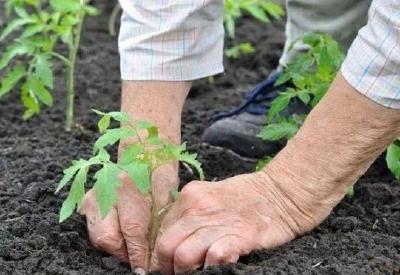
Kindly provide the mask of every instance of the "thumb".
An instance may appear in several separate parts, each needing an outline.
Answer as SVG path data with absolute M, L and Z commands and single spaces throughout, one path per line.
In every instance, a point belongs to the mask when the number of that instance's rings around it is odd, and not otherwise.
M 129 179 L 125 177 L 123 186 L 119 189 L 119 196 L 117 206 L 118 215 L 122 234 L 125 240 L 128 253 L 129 260 L 132 270 L 139 274 L 144 273 L 149 269 L 149 239 L 150 209 L 150 204 L 149 200 L 141 195 L 133 184 L 129 180 Z

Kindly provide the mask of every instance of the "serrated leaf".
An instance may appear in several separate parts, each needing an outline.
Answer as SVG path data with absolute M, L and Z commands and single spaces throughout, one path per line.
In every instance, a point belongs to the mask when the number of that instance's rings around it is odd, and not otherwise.
M 4 53 L 2 55 L 0 61 L 0 70 L 4 69 L 10 62 L 15 57 L 20 55 L 29 54 L 33 53 L 34 49 L 32 46 L 33 45 L 17 43 L 8 47 Z
M 273 123 L 269 124 L 263 128 L 258 136 L 259 137 L 264 140 L 269 141 L 276 141 L 280 140 L 284 138 L 289 139 L 295 135 L 297 133 L 298 129 L 298 125 L 294 122 L 281 122 L 279 123 Z
M 118 176 L 121 171 L 119 167 L 111 163 L 103 164 L 103 168 L 96 173 L 94 177 L 96 181 L 94 185 L 94 188 L 96 195 L 97 202 L 99 207 L 102 218 L 106 217 L 112 208 L 112 207 L 117 200 L 117 189 L 121 184 L 120 180 Z
M 127 173 L 129 177 L 133 182 L 141 193 L 146 195 L 149 191 L 151 186 L 150 183 L 151 179 L 150 178 L 150 169 L 149 165 L 144 162 L 138 160 L 134 160 L 134 161 L 128 164 L 123 166 L 124 169 Z
M 118 128 L 114 129 L 108 129 L 102 136 L 98 138 L 94 145 L 94 150 L 95 154 L 100 148 L 114 144 L 120 140 L 126 139 L 135 135 L 135 131 L 129 128 Z
M 41 32 L 45 29 L 46 26 L 44 25 L 32 25 L 27 27 L 26 27 L 24 31 L 20 36 L 20 38 L 27 38 L 32 36 Z
M 278 114 L 282 111 L 287 108 L 293 95 L 290 93 L 285 92 L 278 95 L 272 102 L 267 116 L 270 121 Z
M 85 190 L 84 186 L 87 178 L 87 168 L 82 168 L 84 169 L 80 169 L 75 178 L 71 186 L 68 197 L 67 198 L 62 205 L 59 216 L 59 222 L 61 223 L 71 216 L 75 209 L 79 209 L 80 207 L 85 194 Z
M 4 76 L 0 83 L 0 97 L 4 96 L 6 94 L 11 91 L 14 87 L 26 74 L 26 69 L 24 65 L 16 65 L 13 69 Z
M 29 88 L 41 102 L 48 106 L 50 106 L 53 104 L 53 100 L 52 96 L 49 91 L 48 91 L 44 85 L 44 83 L 35 76 L 31 75 L 28 79 L 28 82 Z
M 53 76 L 52 63 L 48 60 L 51 58 L 47 55 L 38 55 L 36 59 L 35 70 L 36 75 L 42 82 L 45 86 L 51 88 L 49 89 L 53 89 L 53 83 L 54 81 Z
M 71 166 L 63 171 L 64 176 L 63 177 L 59 183 L 56 189 L 55 193 L 57 194 L 61 189 L 65 187 L 65 186 L 73 177 L 77 172 L 78 170 L 83 169 L 88 169 L 89 166 L 97 164 L 100 164 L 101 162 L 99 158 L 94 157 L 88 160 L 81 159 L 77 161 L 73 161 Z
M 259 6 L 257 5 L 250 5 L 243 8 L 248 12 L 255 18 L 262 22 L 267 23 L 271 22 L 270 21 L 264 10 Z
M 35 22 L 35 20 L 31 18 L 17 18 L 19 19 L 15 19 L 8 23 L 5 29 L 1 32 L 0 37 L 0 42 L 4 40 L 9 34 L 23 26 L 27 24 Z
M 178 160 L 186 163 L 195 168 L 196 171 L 198 172 L 200 180 L 204 180 L 205 178 L 203 170 L 201 166 L 201 164 L 197 159 L 197 154 L 193 153 L 194 154 L 191 154 L 187 152 L 183 152 L 179 157 Z
M 389 169 L 393 174 L 397 180 L 400 180 L 400 146 L 399 146 L 394 143 L 393 143 L 387 148 L 386 157 L 386 161 Z
M 144 150 L 143 145 L 139 144 L 140 143 L 136 143 L 125 147 L 123 150 L 119 159 L 119 163 L 122 165 L 128 164 L 136 160 L 137 160 L 138 156 L 144 152 Z

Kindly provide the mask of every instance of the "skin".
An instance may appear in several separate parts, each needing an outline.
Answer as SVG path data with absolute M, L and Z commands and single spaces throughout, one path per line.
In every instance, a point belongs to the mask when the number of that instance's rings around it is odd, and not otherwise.
M 270 249 L 282 245 L 311 230 L 321 223 L 331 212 L 333 208 L 344 196 L 348 187 L 355 183 L 371 164 L 400 133 L 400 111 L 382 107 L 355 91 L 339 73 L 328 93 L 320 103 L 310 114 L 299 132 L 263 171 L 234 177 L 217 183 L 201 182 L 192 182 L 185 187 L 163 221 L 157 241 L 151 265 L 152 270 L 158 269 L 167 274 L 189 271 L 200 267 L 220 264 L 235 263 L 241 256 L 260 249 Z M 138 211 L 140 202 L 131 202 L 132 206 L 130 210 L 140 215 Z M 119 225 L 111 223 L 107 229 L 115 232 Z M 117 250 L 104 246 L 102 248 L 115 255 Z M 140 222 L 136 215 L 131 216 L 135 223 Z M 130 228 L 132 235 L 136 235 L 136 228 Z M 134 256 L 140 258 L 140 254 L 135 252 Z M 120 240 L 120 235 L 113 239 Z M 130 200 L 127 194 L 126 203 Z M 90 233 L 90 219 L 88 215 Z
M 101 218 L 94 191 L 90 190 L 87 194 L 80 210 L 81 215 L 86 215 L 89 237 L 94 247 L 113 255 L 125 262 L 129 262 L 133 270 L 142 273 L 149 268 L 149 231 L 151 211 L 150 198 L 142 195 L 125 174 L 120 176 L 124 183 L 118 191 L 118 202 L 104 220 Z M 171 143 L 181 144 L 181 115 L 184 103 L 191 86 L 191 82 L 131 81 L 124 81 L 122 89 L 122 100 L 121 110 L 128 113 L 134 120 L 146 120 L 159 126 L 159 133 L 161 138 Z M 153 173 L 152 183 L 154 187 L 157 207 L 161 209 L 172 201 L 169 190 L 176 190 L 179 184 L 178 171 L 178 163 L 161 167 Z M 126 146 L 136 141 L 132 139 L 120 144 L 119 153 Z
M 321 102 L 310 114 L 299 132 L 262 172 L 238 176 L 217 183 L 195 182 L 186 186 L 178 200 L 165 219 L 156 246 L 156 252 L 159 267 L 166 275 L 190 270 L 196 267 L 230 263 L 236 262 L 240 256 L 259 249 L 269 249 L 282 245 L 311 230 L 321 223 L 330 213 L 335 205 L 343 198 L 347 190 L 367 169 L 371 164 L 400 133 L 400 111 L 388 109 L 378 105 L 357 92 L 339 74 L 328 93 Z

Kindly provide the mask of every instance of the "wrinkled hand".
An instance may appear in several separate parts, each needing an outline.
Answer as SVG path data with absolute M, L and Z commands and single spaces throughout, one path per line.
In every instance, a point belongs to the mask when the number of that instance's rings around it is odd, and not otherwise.
M 305 193 L 301 195 L 303 201 L 293 201 L 289 194 L 284 194 L 273 180 L 264 172 L 238 176 L 217 183 L 195 182 L 188 184 L 182 191 L 179 198 L 165 218 L 156 245 L 154 254 L 158 263 L 160 270 L 167 274 L 184 272 L 205 266 L 233 263 L 237 262 L 240 256 L 247 254 L 254 250 L 274 248 L 288 242 L 296 237 L 314 228 L 330 213 L 332 207 L 319 207 L 318 211 L 311 206 L 313 202 L 311 196 Z
M 81 214 L 86 216 L 87 222 L 87 226 L 90 240 L 95 247 L 117 257 L 122 261 L 129 262 L 133 270 L 140 271 L 137 273 L 142 273 L 149 268 L 149 231 L 151 215 L 151 207 L 150 198 L 142 195 L 126 175 L 122 175 L 121 178 L 124 183 L 118 190 L 118 199 L 117 203 L 106 217 L 102 220 L 99 210 L 94 190 L 90 190 L 86 195 L 80 211 Z M 158 207 L 162 208 L 171 200 L 169 191 L 177 188 L 179 182 L 177 165 L 167 165 L 160 168 L 153 173 L 152 183 L 155 187 Z

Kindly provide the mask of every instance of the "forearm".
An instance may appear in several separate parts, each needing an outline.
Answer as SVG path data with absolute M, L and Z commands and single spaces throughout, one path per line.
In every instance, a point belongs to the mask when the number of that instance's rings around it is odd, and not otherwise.
M 178 82 L 156 81 L 123 81 L 121 101 L 121 111 L 128 113 L 133 120 L 145 120 L 153 123 L 159 127 L 160 134 L 161 138 L 178 145 L 181 141 L 181 115 L 185 101 L 191 86 L 191 82 Z M 132 142 L 128 141 L 124 144 Z
M 276 182 L 284 194 L 288 194 L 295 205 L 297 201 L 303 201 L 303 197 L 309 198 L 310 204 L 301 206 L 305 212 L 313 212 L 316 207 L 329 207 L 338 203 L 344 196 L 348 187 L 355 183 L 360 176 L 365 172 L 372 163 L 400 133 L 400 111 L 382 107 L 359 93 L 339 74 L 328 93 L 316 108 L 311 112 L 303 126 L 298 133 L 276 157 L 264 171 Z
M 148 121 L 159 127 L 159 134 L 161 138 L 170 143 L 177 144 L 181 144 L 181 116 L 185 100 L 191 87 L 191 82 L 152 81 L 124 81 L 122 89 L 121 106 L 121 110 L 129 114 L 133 121 L 140 120 Z M 171 198 L 170 191 L 177 189 L 179 183 L 178 174 L 178 162 L 161 167 L 154 171 L 152 181 L 154 184 L 157 207 L 161 208 L 168 204 Z M 136 141 L 136 138 L 121 141 L 119 151 L 121 152 L 124 146 L 131 144 Z

